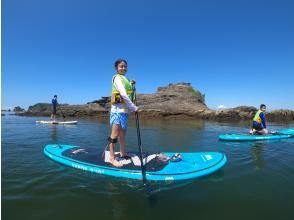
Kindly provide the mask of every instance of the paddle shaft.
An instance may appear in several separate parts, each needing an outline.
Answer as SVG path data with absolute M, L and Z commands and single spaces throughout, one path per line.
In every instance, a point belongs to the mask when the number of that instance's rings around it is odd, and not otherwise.
M 60 106 L 58 106 L 58 107 L 62 114 L 64 120 L 65 120 L 65 116 Z
M 146 177 L 146 172 L 145 168 L 146 168 L 144 164 L 143 163 L 142 149 L 141 144 L 141 140 L 140 127 L 139 118 L 139 114 L 136 110 L 135 115 L 137 131 L 138 146 L 139 150 L 139 156 L 141 164 L 142 176 L 143 185 L 146 185 L 147 180 Z M 136 106 L 137 104 L 136 93 L 136 89 L 134 84 L 133 86 L 134 96 L 134 102 Z

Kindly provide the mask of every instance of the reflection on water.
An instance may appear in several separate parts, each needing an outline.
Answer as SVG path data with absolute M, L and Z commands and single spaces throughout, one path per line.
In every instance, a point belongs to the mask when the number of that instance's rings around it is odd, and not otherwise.
M 263 155 L 264 151 L 264 147 L 266 144 L 262 142 L 257 142 L 253 143 L 250 149 L 251 154 L 253 163 L 254 163 L 256 168 L 259 169 L 263 169 L 265 167 L 266 163 L 263 157 L 264 157 Z
M 57 126 L 51 126 L 51 136 L 52 142 L 57 143 L 58 143 L 57 134 Z

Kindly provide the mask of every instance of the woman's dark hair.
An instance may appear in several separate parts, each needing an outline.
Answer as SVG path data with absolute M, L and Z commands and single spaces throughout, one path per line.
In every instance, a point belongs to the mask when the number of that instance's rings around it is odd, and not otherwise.
M 266 109 L 266 105 L 265 104 L 261 104 L 260 107 L 261 110 L 264 106 Z
M 123 59 L 119 59 L 115 61 L 115 67 L 117 70 L 117 66 L 122 62 L 126 63 L 127 65 L 127 61 Z

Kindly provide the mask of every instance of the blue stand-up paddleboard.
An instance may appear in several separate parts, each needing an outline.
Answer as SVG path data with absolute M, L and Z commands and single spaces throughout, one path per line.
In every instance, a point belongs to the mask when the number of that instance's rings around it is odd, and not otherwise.
M 215 152 L 187 153 L 182 153 L 178 154 L 170 152 L 165 152 L 158 154 L 151 154 L 143 153 L 143 160 L 145 165 L 146 179 L 152 181 L 162 181 L 185 180 L 196 178 L 210 174 L 218 170 L 224 166 L 227 160 L 225 155 L 221 153 Z M 68 145 L 51 144 L 44 146 L 44 154 L 53 160 L 62 164 L 78 169 L 99 174 L 132 179 L 142 179 L 141 164 L 138 153 L 129 152 L 128 154 L 129 158 L 121 158 L 120 162 L 125 165 L 122 167 L 115 167 L 108 163 L 109 159 L 109 151 L 99 153 L 97 149 L 98 148 L 80 147 Z
M 219 140 L 226 141 L 252 141 L 269 140 L 273 140 L 289 138 L 294 137 L 294 129 L 286 129 L 276 132 L 265 135 L 259 135 L 241 134 L 227 134 L 221 135 L 219 136 Z

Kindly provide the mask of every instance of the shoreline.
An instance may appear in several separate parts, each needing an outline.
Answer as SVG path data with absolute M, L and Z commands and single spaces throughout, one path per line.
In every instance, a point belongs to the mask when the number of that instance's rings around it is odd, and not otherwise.
M 141 120 L 149 119 L 153 119 L 155 120 L 160 119 L 167 120 L 171 119 L 184 120 L 199 120 L 221 122 L 230 122 L 251 121 L 256 111 L 245 112 L 238 110 L 226 109 L 228 110 L 213 110 L 197 111 L 188 113 L 172 112 L 146 111 L 143 110 L 139 112 L 139 116 Z M 266 113 L 266 117 L 267 121 L 272 122 L 294 122 L 294 110 L 275 110 Z M 67 118 L 105 118 L 109 118 L 109 112 L 98 112 L 86 114 L 81 112 L 74 114 L 63 111 L 64 116 Z M 19 116 L 46 117 L 50 117 L 52 113 L 48 112 L 25 112 L 17 113 L 16 111 L 15 115 Z M 62 114 L 58 112 L 57 117 L 62 118 Z M 134 113 L 130 113 L 130 118 L 134 118 Z

